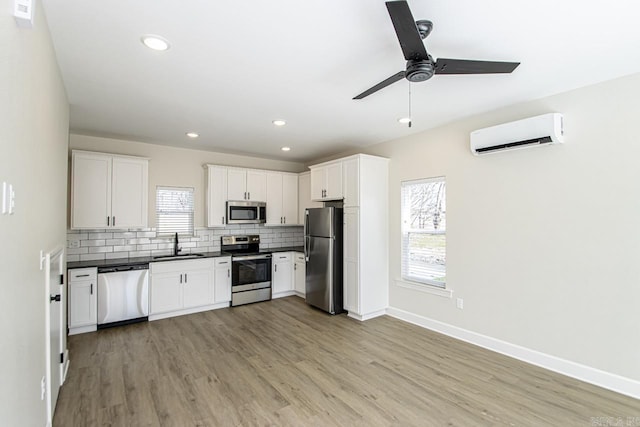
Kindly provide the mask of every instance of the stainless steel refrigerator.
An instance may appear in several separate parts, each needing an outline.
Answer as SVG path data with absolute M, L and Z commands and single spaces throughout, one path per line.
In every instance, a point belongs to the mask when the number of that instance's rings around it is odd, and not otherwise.
M 310 208 L 305 210 L 305 244 L 306 276 L 305 280 L 306 302 L 310 305 L 323 310 L 331 314 L 343 313 L 343 243 L 342 239 L 343 219 L 343 209 L 336 207 L 325 207 L 323 208 Z

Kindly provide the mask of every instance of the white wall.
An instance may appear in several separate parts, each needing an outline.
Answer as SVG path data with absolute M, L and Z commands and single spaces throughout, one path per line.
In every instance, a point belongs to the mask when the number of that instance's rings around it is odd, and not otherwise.
M 0 383 L 0 424 L 8 426 L 42 426 L 46 424 L 46 405 L 40 398 L 40 380 L 45 374 L 45 306 L 46 302 L 44 274 L 39 268 L 40 249 L 46 251 L 66 243 L 66 226 L 68 115 L 67 101 L 41 5 L 36 5 L 35 29 L 18 29 L 10 12 L 13 7 L 13 0 L 0 0 L 0 31 L 0 180 L 13 184 L 16 192 L 16 212 L 12 216 L 0 215 L 0 285 L 2 300 L 0 307 L 0 336 L 2 340 L 0 355 L 1 376 Z
M 635 380 L 640 379 L 640 74 L 627 77 L 463 120 L 431 131 L 374 146 L 366 152 L 390 158 L 390 306 L 402 310 Z M 447 287 L 455 291 L 453 300 L 397 286 L 395 280 L 400 278 L 400 181 L 445 175 L 447 184 Z M 566 144 L 476 157 L 470 153 L 468 138 L 471 130 L 548 112 L 560 112 L 565 114 Z M 464 298 L 464 310 L 456 309 L 455 298 Z
M 71 134 L 70 139 L 70 148 L 90 151 L 139 156 L 151 158 L 149 165 L 149 227 L 155 227 L 156 220 L 155 207 L 157 186 L 173 186 L 194 187 L 195 219 L 195 226 L 200 227 L 206 225 L 205 194 L 205 172 L 203 164 L 213 164 L 292 172 L 300 172 L 306 170 L 302 163 L 264 159 L 253 157 L 172 147 L 132 141 Z

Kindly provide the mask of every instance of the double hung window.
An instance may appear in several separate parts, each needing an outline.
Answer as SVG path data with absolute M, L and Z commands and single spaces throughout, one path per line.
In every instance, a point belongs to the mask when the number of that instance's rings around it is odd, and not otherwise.
M 402 240 L 402 276 L 404 280 L 432 285 L 444 288 L 446 280 L 446 186 L 444 177 L 401 182 Z

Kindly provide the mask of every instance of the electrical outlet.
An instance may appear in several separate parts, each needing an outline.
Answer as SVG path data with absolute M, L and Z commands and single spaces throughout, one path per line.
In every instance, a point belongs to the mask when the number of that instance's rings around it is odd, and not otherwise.
M 41 379 L 41 397 L 40 395 L 41 400 L 43 400 L 45 399 L 46 389 L 46 378 L 43 376 Z
M 462 310 L 464 307 L 464 303 L 462 298 L 457 298 L 456 303 L 457 308 Z
M 76 249 L 80 247 L 80 241 L 78 240 L 69 240 L 68 243 L 68 248 L 72 249 Z

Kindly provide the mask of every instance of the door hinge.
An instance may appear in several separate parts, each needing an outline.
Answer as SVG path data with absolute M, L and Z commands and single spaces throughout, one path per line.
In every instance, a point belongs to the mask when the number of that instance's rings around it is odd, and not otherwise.
M 60 283 L 58 284 L 63 285 L 64 283 L 64 274 L 60 274 Z
M 64 363 L 64 353 L 60 353 L 60 362 L 61 364 Z

